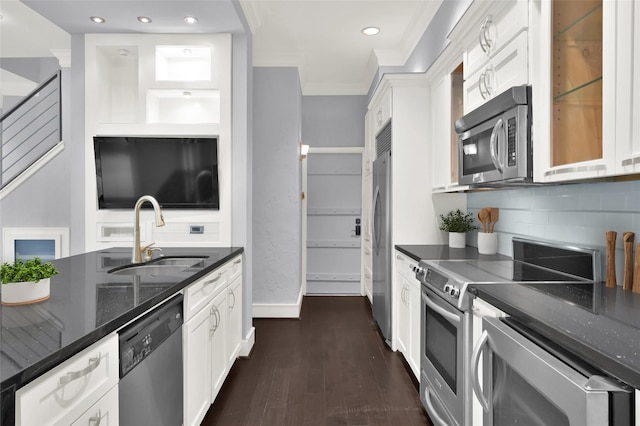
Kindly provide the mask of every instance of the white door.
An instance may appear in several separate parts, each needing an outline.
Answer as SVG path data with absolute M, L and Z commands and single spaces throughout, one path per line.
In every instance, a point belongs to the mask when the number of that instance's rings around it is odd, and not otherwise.
M 306 220 L 307 224 L 306 263 L 306 295 L 361 295 L 360 265 L 361 231 L 360 223 L 362 211 L 362 148 L 311 148 L 307 157 L 306 192 Z

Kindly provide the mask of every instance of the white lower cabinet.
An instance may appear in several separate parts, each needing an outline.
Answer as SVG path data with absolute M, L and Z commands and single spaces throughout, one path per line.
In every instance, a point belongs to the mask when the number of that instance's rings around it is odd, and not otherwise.
M 67 426 L 84 417 L 88 410 L 97 403 L 110 391 L 117 390 L 117 384 L 119 379 L 118 346 L 118 335 L 114 333 L 97 342 L 43 375 L 16 391 L 15 399 L 16 403 L 16 426 L 47 425 Z M 117 424 L 118 411 L 116 402 L 115 406 L 110 406 L 110 411 L 111 424 Z M 95 417 L 95 413 L 90 413 L 89 417 Z
M 119 412 L 118 387 L 114 386 L 111 390 L 90 408 L 79 418 L 70 426 L 117 426 L 119 423 Z
M 242 288 L 241 257 L 237 257 L 185 289 L 185 306 L 197 306 L 202 307 L 196 312 L 192 309 L 185 308 L 185 317 L 186 321 L 183 326 L 184 364 L 184 426 L 200 425 L 210 406 L 214 401 L 226 378 L 238 354 L 242 338 Z M 207 285 L 211 286 L 212 290 L 206 289 Z M 216 283 L 209 283 L 214 279 Z
M 204 417 L 210 405 L 211 385 L 210 373 L 211 365 L 211 353 L 210 335 L 211 321 L 209 309 L 204 308 L 183 325 L 184 345 L 184 411 L 185 425 L 198 425 Z
M 211 372 L 210 377 L 211 385 L 210 404 L 214 401 L 223 384 L 229 369 L 228 356 L 226 348 L 227 322 L 227 295 L 224 291 L 214 299 L 209 310 L 210 314 L 211 322 L 209 334 L 210 334 L 210 347 L 211 358 L 209 362 L 211 367 Z
M 412 267 L 417 265 L 416 261 L 397 251 L 396 254 L 396 268 L 394 288 L 395 288 L 395 303 L 396 311 L 395 318 L 397 323 L 396 332 L 396 345 L 398 350 L 402 353 L 410 367 L 415 377 L 419 380 L 420 372 L 420 283 L 413 274 Z
M 242 328 L 242 302 L 243 298 L 242 285 L 242 276 L 239 276 L 229 284 L 227 296 L 228 321 L 227 328 L 227 349 L 229 366 L 232 366 L 240 351 Z

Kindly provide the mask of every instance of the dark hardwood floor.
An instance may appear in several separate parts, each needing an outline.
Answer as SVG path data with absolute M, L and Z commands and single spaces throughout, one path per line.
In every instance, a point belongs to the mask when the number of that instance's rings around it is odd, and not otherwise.
M 381 425 L 431 425 L 419 399 L 418 391 L 399 354 L 388 349 L 376 330 L 368 301 L 363 297 L 305 297 L 300 319 L 255 319 L 256 342 L 250 358 L 237 360 L 216 400 L 203 421 L 202 426 L 284 426 Z

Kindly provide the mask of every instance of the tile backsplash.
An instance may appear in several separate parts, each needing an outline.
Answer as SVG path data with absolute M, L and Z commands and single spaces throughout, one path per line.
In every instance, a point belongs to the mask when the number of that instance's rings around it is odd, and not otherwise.
M 499 220 L 495 227 L 495 232 L 499 233 L 498 253 L 512 256 L 511 238 L 515 236 L 567 243 L 580 246 L 599 249 L 601 253 L 602 271 L 606 271 L 606 247 L 605 232 L 610 229 L 618 233 L 616 243 L 616 268 L 618 285 L 621 285 L 624 261 L 622 237 L 623 232 L 631 231 L 636 233 L 635 243 L 640 243 L 640 181 L 606 182 L 573 184 L 481 191 L 467 193 L 467 209 L 477 217 L 477 213 L 482 207 L 500 207 Z M 468 234 L 467 243 L 477 247 L 477 233 Z

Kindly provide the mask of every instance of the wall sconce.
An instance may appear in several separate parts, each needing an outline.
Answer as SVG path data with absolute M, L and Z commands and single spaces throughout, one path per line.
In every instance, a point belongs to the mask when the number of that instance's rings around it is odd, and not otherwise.
M 300 160 L 306 159 L 309 149 L 309 145 L 307 145 L 300 143 Z

